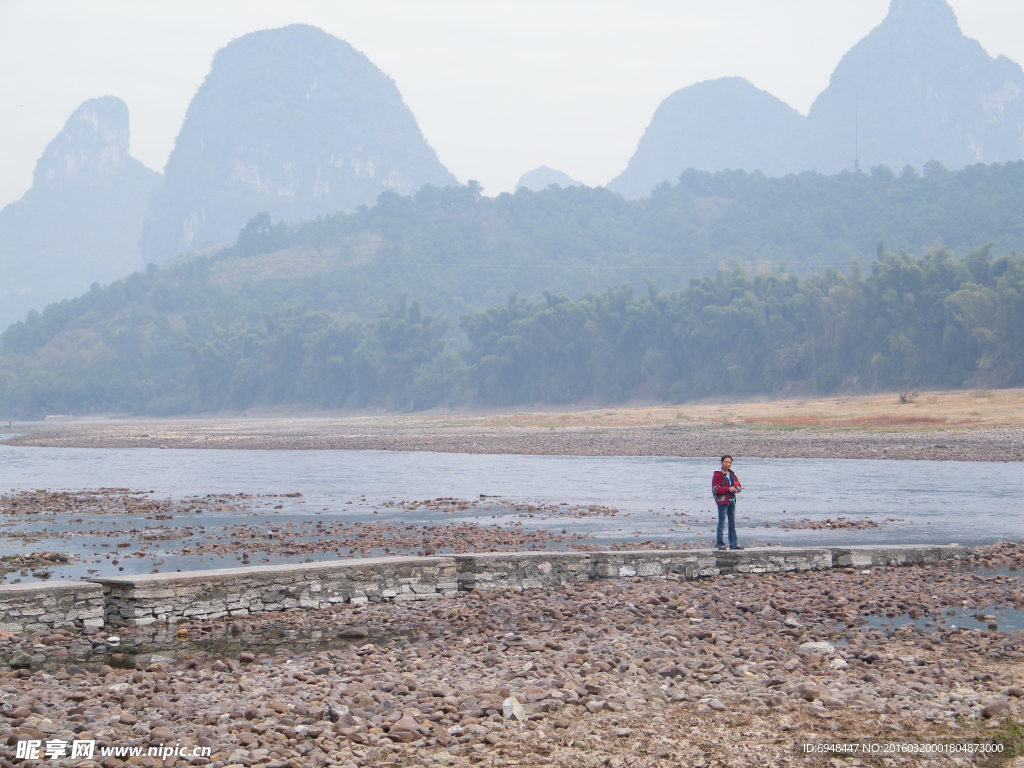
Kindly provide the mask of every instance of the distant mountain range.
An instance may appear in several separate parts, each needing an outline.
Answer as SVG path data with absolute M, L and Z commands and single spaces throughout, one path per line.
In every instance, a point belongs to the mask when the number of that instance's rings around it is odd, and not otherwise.
M 383 191 L 410 196 L 426 184 L 441 187 L 457 183 L 427 143 L 393 82 L 352 46 L 312 26 L 296 25 L 244 35 L 221 49 L 189 108 L 163 176 L 147 169 L 128 155 L 128 110 L 114 96 L 88 101 L 77 109 L 40 159 L 31 190 L 0 213 L 0 329 L 26 313 L 153 263 L 231 243 L 253 215 L 266 211 L 268 220 L 300 221 L 372 204 Z M 885 165 L 899 173 L 907 164 L 920 170 L 933 160 L 952 170 L 976 163 L 1002 163 L 1024 157 L 1024 72 L 1007 58 L 992 59 L 977 42 L 964 36 L 946 0 L 892 0 L 886 19 L 845 55 L 806 117 L 742 78 L 722 78 L 682 88 L 661 103 L 628 165 L 607 187 L 629 198 L 645 198 L 659 183 L 674 183 L 687 168 L 711 172 L 737 168 L 777 176 L 808 169 L 828 174 Z M 579 184 L 563 173 L 542 167 L 524 175 L 517 186 L 535 190 Z M 747 253 L 749 261 L 764 262 L 778 253 Z M 717 211 L 725 205 L 709 201 L 700 210 Z
M 991 58 L 976 41 L 964 36 L 946 0 L 892 0 L 887 17 L 843 57 L 833 73 L 829 85 L 814 102 L 806 118 L 771 95 L 736 77 L 699 83 L 675 92 L 659 106 L 626 169 L 608 184 L 609 188 L 631 198 L 643 197 L 661 182 L 674 182 L 683 170 L 759 170 L 771 176 L 812 169 L 827 174 L 884 165 L 898 172 L 908 164 L 918 169 L 934 160 L 953 170 L 975 163 L 998 163 L 1024 158 L 1024 71 L 1006 57 Z
M 392 80 L 348 44 L 312 26 L 296 25 L 244 35 L 221 50 L 190 106 L 162 178 L 128 155 L 128 107 L 117 97 L 95 98 L 78 107 L 38 161 L 32 189 L 0 212 L 0 330 L 30 311 L 84 292 L 94 282 L 105 283 L 180 254 L 234 241 L 245 222 L 260 211 L 279 219 L 298 220 L 372 204 L 383 190 L 409 195 L 427 183 L 443 186 L 457 183 L 430 148 Z

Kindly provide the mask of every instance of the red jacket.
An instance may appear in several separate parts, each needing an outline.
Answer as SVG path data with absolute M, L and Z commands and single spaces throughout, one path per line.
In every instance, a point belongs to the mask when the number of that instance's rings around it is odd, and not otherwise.
M 730 470 L 733 479 L 733 483 L 729 483 L 725 472 L 720 470 L 716 470 L 713 475 L 712 482 L 712 491 L 715 498 L 716 504 L 725 504 L 734 503 L 736 499 L 735 494 L 730 491 L 730 486 L 742 487 L 738 477 L 735 472 Z

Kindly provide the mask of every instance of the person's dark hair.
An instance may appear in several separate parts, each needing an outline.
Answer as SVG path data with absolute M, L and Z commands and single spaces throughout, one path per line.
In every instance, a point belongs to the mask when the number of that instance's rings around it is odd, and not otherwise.
M 728 458 L 728 459 L 732 459 L 734 458 L 730 455 L 726 454 L 721 457 L 720 462 L 723 461 Z

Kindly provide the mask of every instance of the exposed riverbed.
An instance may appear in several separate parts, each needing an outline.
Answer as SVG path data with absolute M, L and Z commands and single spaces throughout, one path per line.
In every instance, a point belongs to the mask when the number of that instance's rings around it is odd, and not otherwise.
M 954 627 L 946 612 L 952 604 L 967 610 L 1024 606 L 1024 591 L 1014 569 L 1024 568 L 1024 546 L 983 548 L 969 566 L 1007 569 L 1006 574 L 947 566 L 861 569 L 724 577 L 701 581 L 595 582 L 553 591 L 493 592 L 434 602 L 355 606 L 180 625 L 171 631 L 148 627 L 118 629 L 117 640 L 104 633 L 61 630 L 0 639 L 0 729 L 10 734 L 0 765 L 12 765 L 17 739 L 92 740 L 101 745 L 181 744 L 211 749 L 199 763 L 217 766 L 514 766 L 633 767 L 693 766 L 830 767 L 832 754 L 808 753 L 803 745 L 865 743 L 951 745 L 939 756 L 897 750 L 884 758 L 845 755 L 842 766 L 992 765 L 980 750 L 1019 749 L 1005 718 L 1019 716 L 1024 698 L 1024 646 L 1020 632 Z M 874 627 L 871 617 L 899 616 L 910 609 L 930 618 L 934 626 Z M 142 759 L 139 766 L 196 765 L 196 761 Z
M 72 558 L 69 562 L 8 562 L 8 581 L 110 575 L 379 555 L 523 549 L 672 548 L 706 547 L 713 543 L 715 514 L 708 483 L 716 460 L 677 457 L 516 455 L 378 451 L 198 450 L 42 448 L 0 444 L 0 539 L 9 558 L 55 553 Z M 1024 495 L 1024 474 L 1001 462 L 763 459 L 737 456 L 736 468 L 746 487 L 738 504 L 740 539 L 746 545 L 818 545 L 920 543 L 978 544 L 1024 539 L 1024 521 L 1016 505 Z
M 615 456 L 717 456 L 726 452 L 747 457 L 774 458 L 841 458 L 982 461 L 1024 461 L 1024 428 L 1017 426 L 876 430 L 808 428 L 761 428 L 737 424 L 585 425 L 585 415 L 568 415 L 566 425 L 490 425 L 486 418 L 398 417 L 201 419 L 144 421 L 93 421 L 37 424 L 10 439 L 12 444 L 52 447 L 122 448 L 127 447 L 286 450 L 384 450 L 477 453 Z

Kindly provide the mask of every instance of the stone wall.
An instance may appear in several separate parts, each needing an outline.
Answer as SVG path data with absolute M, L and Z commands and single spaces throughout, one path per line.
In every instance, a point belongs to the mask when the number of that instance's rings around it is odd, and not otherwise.
M 934 564 L 940 561 L 960 557 L 962 550 L 957 544 L 928 546 L 913 545 L 861 546 L 835 547 L 830 548 L 834 567 L 856 567 L 922 565 Z
M 590 553 L 592 563 L 591 578 L 663 578 L 670 575 L 676 575 L 689 580 L 727 574 L 822 570 L 833 567 L 832 554 L 828 548 L 791 548 L 769 547 L 727 551 L 707 550 L 683 550 L 679 551 L 649 550 Z
M 387 557 L 200 571 L 99 579 L 94 581 L 102 586 L 106 603 L 106 621 L 113 625 L 136 625 L 213 619 L 225 616 L 321 607 L 341 603 L 357 604 L 390 600 L 419 600 L 454 596 L 457 590 L 455 563 L 450 557 Z
M 664 578 L 672 574 L 689 580 L 719 575 L 719 556 L 723 554 L 714 550 L 635 550 L 633 551 L 596 552 L 590 553 L 592 579 L 641 578 Z
M 97 584 L 81 581 L 52 583 L 44 582 L 21 584 L 0 584 L 0 630 L 15 633 L 39 631 L 59 626 L 102 627 L 104 623 L 104 596 L 102 587 Z
M 510 589 L 549 589 L 599 579 L 680 577 L 688 580 L 732 574 L 820 570 L 835 567 L 875 567 L 931 564 L 963 555 L 958 545 L 930 546 L 899 545 L 816 548 L 755 548 L 731 551 L 703 550 L 660 550 L 580 552 L 514 552 L 467 554 L 433 557 L 388 557 L 118 577 L 88 581 L 0 585 L 0 630 L 26 632 L 59 626 L 134 625 L 216 619 L 223 616 L 324 607 L 332 604 L 435 599 L 475 590 Z
M 758 548 L 739 551 L 718 552 L 717 562 L 720 573 L 766 573 L 817 570 L 824 570 L 833 567 L 833 559 L 831 550 L 827 548 L 789 548 L 774 547 L 770 548 Z
M 591 577 L 590 553 L 541 552 L 506 552 L 453 555 L 456 562 L 459 590 L 464 591 L 509 588 L 517 590 L 538 588 L 554 589 L 565 585 L 589 581 Z

